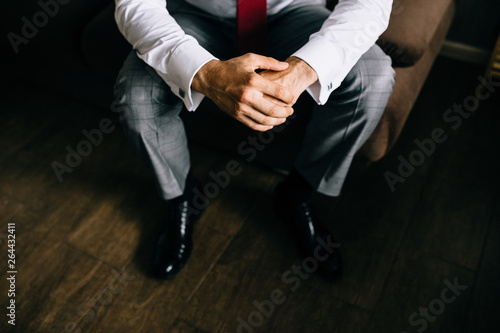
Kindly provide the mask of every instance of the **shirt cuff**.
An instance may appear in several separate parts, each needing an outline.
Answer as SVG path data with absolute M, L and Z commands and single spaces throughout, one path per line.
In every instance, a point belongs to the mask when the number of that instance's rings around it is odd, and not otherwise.
M 292 55 L 303 60 L 311 66 L 316 72 L 318 76 L 318 80 L 306 89 L 306 90 L 318 104 L 322 105 L 326 103 L 330 95 L 335 89 L 339 87 L 346 74 L 342 75 L 342 67 L 344 57 L 342 53 L 342 49 L 333 45 L 327 41 L 320 37 L 312 39 Z
M 200 68 L 210 61 L 216 59 L 212 54 L 198 44 L 196 40 L 192 39 L 184 42 L 175 49 L 167 61 L 166 70 L 167 73 L 162 73 L 157 71 L 160 76 L 169 86 L 174 94 L 182 100 L 188 111 L 195 111 L 202 101 L 205 96 L 198 92 L 192 90 L 191 85 L 194 77 Z

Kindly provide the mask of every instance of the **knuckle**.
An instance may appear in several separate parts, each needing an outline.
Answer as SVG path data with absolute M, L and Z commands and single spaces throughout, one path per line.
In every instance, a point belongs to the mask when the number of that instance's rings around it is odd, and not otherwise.
M 293 100 L 293 96 L 286 88 L 282 86 L 278 86 L 277 88 L 276 86 L 275 93 L 276 97 L 285 102 L 286 103 L 291 103 Z
M 279 86 L 277 88 L 276 86 L 275 92 L 276 96 L 280 99 L 284 98 L 286 94 L 285 89 L 283 87 Z
M 279 114 L 279 110 L 277 106 L 275 105 L 274 105 L 270 107 L 268 111 L 268 115 L 271 117 L 275 117 Z
M 256 86 L 259 80 L 259 76 L 256 74 L 252 74 L 248 77 L 247 84 L 250 86 Z
M 234 112 L 234 116 L 237 118 L 239 118 L 243 117 L 245 113 L 243 108 L 241 104 L 238 103 L 235 108 Z
M 257 118 L 259 119 L 256 119 L 257 122 L 262 125 L 269 125 L 269 118 L 263 115 L 262 115 Z
M 275 118 L 277 118 L 283 115 L 282 114 L 284 109 L 281 107 L 277 105 L 273 105 L 269 110 L 269 116 Z
M 240 106 L 237 110 L 237 113 L 240 118 L 242 118 L 246 116 L 246 113 L 244 108 Z
M 239 99 L 242 103 L 246 103 L 250 102 L 251 98 L 251 91 L 248 89 L 244 89 L 240 94 Z
M 242 54 L 241 59 L 245 62 L 253 62 L 254 60 L 253 54 L 251 53 L 247 53 L 243 55 Z

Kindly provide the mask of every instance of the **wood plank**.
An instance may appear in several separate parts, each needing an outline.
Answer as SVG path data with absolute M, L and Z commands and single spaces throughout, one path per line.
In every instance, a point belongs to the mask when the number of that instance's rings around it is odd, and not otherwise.
M 345 266 L 343 277 L 341 283 L 343 288 L 338 288 L 333 291 L 335 297 L 367 310 L 371 309 L 375 306 L 397 252 L 410 219 L 408 212 L 412 210 L 416 203 L 416 198 L 420 194 L 431 163 L 425 164 L 406 181 L 403 187 L 399 188 L 396 195 L 390 192 L 385 181 L 383 174 L 386 170 L 383 164 L 376 165 L 366 174 L 361 178 L 359 183 L 345 192 L 336 211 L 327 215 L 321 214 L 328 211 L 327 207 L 318 207 L 319 216 L 328 226 L 334 236 L 341 245 Z M 317 288 L 331 293 L 331 286 L 328 281 L 318 280 L 315 284 Z
M 417 248 L 470 269 L 476 269 L 478 265 L 491 214 L 496 200 L 492 193 L 495 193 L 500 183 L 500 176 L 498 172 L 500 165 L 500 160 L 491 158 L 492 154 L 497 156 L 500 152 L 500 147 L 491 147 L 489 143 L 500 141 L 500 134 L 495 129 L 495 125 L 500 119 L 494 112 L 484 113 L 480 109 L 476 115 L 466 120 L 458 131 L 447 131 L 449 138 L 435 153 L 436 159 L 429 179 L 425 189 L 425 193 L 414 214 L 414 221 L 409 228 L 405 242 L 408 247 Z
M 139 278 L 131 282 L 132 287 L 126 290 L 118 296 L 116 302 L 117 306 L 111 308 L 98 320 L 89 327 L 96 330 L 103 325 L 112 329 L 130 329 L 160 331 L 168 330 L 184 307 L 192 298 L 208 273 L 212 270 L 214 265 L 230 243 L 233 235 L 228 234 L 228 230 L 234 233 L 238 233 L 237 226 L 243 223 L 258 201 L 252 191 L 240 191 L 242 184 L 246 184 L 248 178 L 252 179 L 254 188 L 265 188 L 269 186 L 269 181 L 267 175 L 262 175 L 258 168 L 250 167 L 245 167 L 245 176 L 241 175 L 233 178 L 227 188 L 220 192 L 219 196 L 213 199 L 202 217 L 197 223 L 194 233 L 194 250 L 188 263 L 178 275 L 172 281 L 158 281 L 149 277 L 146 271 L 151 262 L 153 241 L 158 228 L 152 228 L 145 232 L 141 242 L 147 242 L 148 249 L 140 250 L 126 269 Z M 218 170 L 227 163 L 224 160 L 214 166 L 214 170 Z M 134 249 L 137 241 L 134 235 L 134 240 L 127 243 Z M 126 322 L 115 322 L 113 318 L 128 318 Z M 225 232 L 218 232 L 220 227 Z M 223 208 L 224 214 L 220 213 Z
M 88 331 L 98 331 L 105 327 L 107 331 L 131 331 L 129 330 L 160 332 L 167 331 L 191 295 L 212 265 L 214 259 L 222 252 L 229 241 L 227 237 L 209 229 L 197 227 L 194 237 L 197 242 L 188 264 L 176 276 L 173 280 L 165 281 L 157 280 L 148 276 L 146 269 L 150 264 L 152 256 L 146 255 L 136 258 L 124 269 L 136 278 L 128 283 L 130 287 L 123 290 L 113 302 L 113 306 L 108 308 L 94 321 L 87 326 Z M 198 246 L 201 244 L 210 244 L 209 247 Z M 117 322 L 116 318 L 125 318 Z
M 472 286 L 474 282 L 474 276 L 473 272 L 438 258 L 426 254 L 416 250 L 407 249 L 399 254 L 372 316 L 368 331 L 373 332 L 427 332 L 460 332 L 465 322 L 467 306 L 472 296 Z M 450 291 L 449 284 L 456 284 L 465 290 L 457 289 L 456 294 Z
M 76 203 L 70 199 L 61 203 L 58 207 L 49 206 L 46 210 L 41 210 L 33 211 L 23 205 L 21 210 L 8 221 L 15 223 L 17 240 L 16 255 L 20 258 L 30 255 L 40 245 L 42 241 L 48 237 L 56 237 L 62 242 L 64 242 L 68 233 L 88 214 L 89 210 L 92 206 L 92 200 L 82 199 Z M 5 224 L 5 233 L 8 227 Z
M 157 196 L 151 195 L 146 195 L 142 197 L 143 201 L 137 206 L 137 201 L 130 197 L 130 193 L 123 194 L 124 187 L 119 187 L 113 192 L 106 196 L 101 197 L 99 204 L 95 206 L 95 210 L 84 219 L 80 224 L 68 237 L 68 242 L 75 247 L 109 264 L 113 267 L 124 267 L 133 257 L 138 245 L 142 232 L 150 230 L 153 220 L 160 219 L 162 212 L 160 212 Z
M 336 299 L 329 294 L 306 285 L 289 296 L 284 307 L 277 307 L 275 317 L 268 326 L 270 327 L 264 331 L 274 332 L 289 331 L 314 333 L 319 332 L 348 332 L 357 333 L 366 332 L 365 325 L 369 317 L 369 313 L 345 302 Z
M 94 210 L 69 236 L 68 241 L 74 246 L 104 261 L 117 268 L 124 267 L 132 260 L 137 251 L 144 252 L 143 244 L 151 243 L 159 229 L 162 221 L 167 215 L 167 206 L 157 193 L 152 171 L 145 168 L 137 158 L 128 158 L 134 153 L 129 149 L 117 149 L 125 144 L 123 136 L 111 138 L 102 145 L 110 146 L 90 156 L 89 163 L 81 168 L 81 174 L 75 176 L 75 181 L 85 179 L 89 182 L 98 185 L 101 191 L 99 203 L 95 205 Z M 204 156 L 203 163 L 199 163 L 195 168 L 195 172 L 209 168 L 216 161 L 215 157 Z M 101 167 L 101 162 L 106 156 L 114 158 L 118 161 L 128 161 L 128 163 L 120 162 Z
M 287 299 L 283 303 L 276 306 L 269 318 L 263 318 L 263 323 L 249 327 L 255 331 L 278 332 L 292 329 L 302 332 L 316 332 L 320 329 L 329 332 L 362 332 L 357 320 L 369 314 L 335 298 L 335 290 L 342 288 L 341 284 L 331 286 L 329 293 L 311 286 L 320 279 L 317 275 L 307 275 L 303 280 L 292 272 L 287 272 L 295 265 L 299 264 L 293 242 L 285 226 L 275 218 L 270 202 L 272 188 L 261 194 L 263 200 L 249 218 L 231 244 L 222 256 L 187 306 L 183 309 L 173 329 L 182 323 L 188 323 L 200 331 L 219 332 L 235 332 L 241 323 L 238 317 L 247 318 L 256 309 L 254 303 L 269 300 L 274 290 L 280 290 Z M 306 312 L 311 320 L 303 320 L 299 314 Z M 259 323 L 257 315 L 254 323 Z M 204 304 L 210 304 L 209 308 Z M 346 318 L 353 320 L 342 320 Z
M 69 103 L 63 99 L 59 101 L 57 97 L 49 94 L 48 96 L 40 97 L 38 109 L 28 103 L 23 110 L 15 110 L 9 113 L 16 121 L 17 125 L 1 133 L 1 143 L 5 148 L 0 158 L 0 162 L 2 170 L 2 181 L 0 185 L 0 192 L 21 202 L 29 203 L 31 209 L 45 209 L 48 204 L 57 205 L 64 197 L 57 191 L 49 191 L 48 188 L 56 188 L 65 193 L 71 193 L 71 190 L 66 191 L 68 184 L 60 183 L 51 165 L 55 160 L 63 164 L 66 156 L 65 146 L 69 145 L 76 148 L 78 142 L 84 138 L 81 131 L 94 125 L 94 118 L 99 114 L 90 110 L 81 111 L 83 107 L 75 102 Z M 69 114 L 68 109 L 76 112 L 77 116 Z
M 65 325 L 71 326 L 80 323 L 83 317 L 90 318 L 79 309 L 86 304 L 94 291 L 103 289 L 104 283 L 112 277 L 112 269 L 93 258 L 69 246 L 65 242 L 66 236 L 88 212 L 91 203 L 96 197 L 83 198 L 77 190 L 70 193 L 81 196 L 77 201 L 70 194 L 56 207 L 49 205 L 43 209 L 31 210 L 24 204 L 17 204 L 16 213 L 8 220 L 16 224 L 16 267 L 18 271 L 16 285 L 16 301 L 19 305 L 16 327 L 19 331 L 65 331 Z M 7 290 L 5 270 L 0 273 L 2 290 Z M 0 242 L 2 252 L 6 253 L 7 247 L 5 242 Z M 8 201 L 3 200 L 9 203 L 10 208 L 15 207 L 16 203 L 12 198 Z M 2 297 L 7 300 L 6 294 Z
M 466 327 L 466 332 L 494 332 L 498 327 L 497 317 L 500 312 L 500 304 L 498 301 L 500 298 L 500 289 L 497 284 L 500 280 L 500 217 L 500 195 L 497 195 L 497 201 L 495 214 L 491 217 L 491 225 L 488 232 L 488 236 L 479 268 L 478 268 L 476 281 L 473 287 L 473 296 L 468 313 Z
M 24 205 L 16 200 L 8 198 L 4 196 L 0 196 L 0 210 L 1 214 L 0 218 L 2 223 L 2 225 L 6 226 L 12 219 L 15 216 L 20 212 L 25 209 L 26 209 L 25 205 Z M 4 230 L 3 229 L 0 233 L 1 234 Z
M 169 333 L 211 333 L 211 332 L 199 329 L 199 328 L 195 326 L 190 323 L 185 322 L 181 320 L 176 320 L 176 321 L 173 326 L 169 328 Z
M 214 293 L 196 297 L 186 310 L 188 315 L 183 319 L 178 319 L 172 328 L 172 332 L 215 332 L 219 333 L 238 332 L 282 332 L 287 331 L 311 333 L 320 332 L 365 332 L 364 325 L 367 321 L 369 316 L 367 312 L 334 298 L 320 290 L 305 285 L 294 291 L 289 291 L 280 298 L 280 304 L 272 304 L 270 293 L 276 290 L 287 292 L 286 289 L 272 289 L 268 290 L 263 286 L 248 295 L 241 295 L 236 299 L 220 308 L 221 296 Z M 212 296 L 216 300 L 212 307 L 202 309 L 202 304 L 209 302 L 214 303 Z M 198 315 L 204 316 L 199 320 Z
M 16 331 L 28 332 L 33 331 L 49 332 L 64 331 L 66 326 L 76 325 L 89 318 L 92 314 L 86 312 L 92 308 L 90 296 L 99 294 L 114 276 L 111 268 L 104 265 L 94 258 L 87 256 L 65 244 L 59 237 L 48 235 L 48 237 L 41 239 L 39 244 L 27 255 L 19 255 L 17 260 L 16 303 Z M 3 272 L 1 286 L 2 290 L 7 290 L 6 279 Z M 0 330 L 8 329 L 6 321 L 1 321 Z M 17 248 L 21 248 L 23 237 L 18 237 Z M 7 300 L 7 294 L 2 293 L 3 305 Z
M 483 251 L 483 247 L 497 198 L 493 194 L 498 193 L 500 178 L 497 173 L 500 161 L 491 158 L 491 151 L 498 151 L 498 147 L 492 148 L 490 142 L 498 142 L 499 133 L 493 129 L 498 121 L 489 108 L 489 112 L 479 112 L 465 121 L 457 132 L 447 131 L 449 137 L 433 155 L 434 161 L 422 195 L 412 215 L 412 219 L 406 232 L 396 261 L 375 309 L 370 327 L 371 331 L 386 330 L 407 330 L 411 332 L 425 329 L 430 332 L 450 332 L 461 331 L 466 323 L 468 308 L 472 295 L 476 269 Z M 435 319 L 423 321 L 419 313 L 412 323 L 408 318 L 420 308 L 441 297 L 440 291 L 445 287 L 442 282 L 445 278 L 452 282 L 455 278 L 467 288 L 457 300 L 446 305 L 444 312 Z M 435 306 L 439 307 L 439 301 L 435 301 Z

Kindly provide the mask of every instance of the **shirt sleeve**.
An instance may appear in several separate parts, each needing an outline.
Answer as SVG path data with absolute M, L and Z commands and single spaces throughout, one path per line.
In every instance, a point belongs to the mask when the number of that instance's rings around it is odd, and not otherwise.
M 318 80 L 306 90 L 313 97 L 318 104 L 325 104 L 331 94 L 340 84 L 363 54 L 374 44 L 378 38 L 387 28 L 392 7 L 392 0 L 340 0 L 333 11 L 318 32 L 311 35 L 309 41 L 293 55 L 307 62 L 318 73 Z
M 191 89 L 192 80 L 199 69 L 209 61 L 216 58 L 205 49 L 199 45 L 195 38 L 186 34 L 169 13 L 166 7 L 166 0 L 115 0 L 115 19 L 119 29 L 136 51 L 139 57 L 155 70 L 171 89 L 174 94 L 181 98 L 189 111 L 194 111 L 199 105 L 205 96 Z

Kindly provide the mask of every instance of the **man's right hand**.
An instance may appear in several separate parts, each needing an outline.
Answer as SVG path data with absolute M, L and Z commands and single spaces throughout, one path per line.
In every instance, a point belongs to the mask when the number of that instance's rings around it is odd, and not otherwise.
M 192 88 L 210 98 L 220 109 L 249 127 L 258 131 L 265 131 L 283 123 L 293 112 L 292 103 L 295 97 L 288 89 L 281 85 L 265 78 L 255 72 L 256 69 L 276 71 L 281 71 L 288 68 L 288 63 L 271 58 L 249 53 L 245 55 L 225 61 L 212 60 L 203 66 L 194 77 L 192 84 Z

